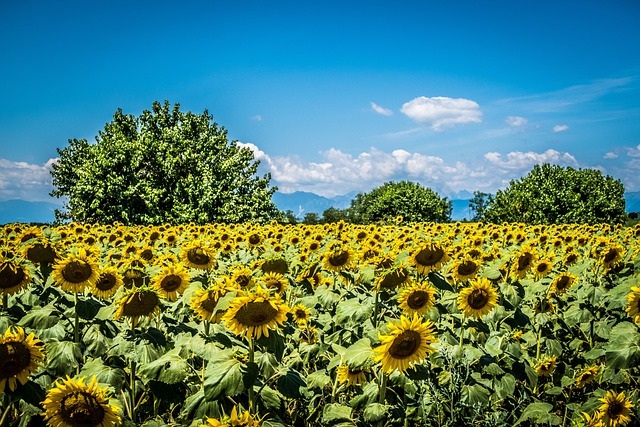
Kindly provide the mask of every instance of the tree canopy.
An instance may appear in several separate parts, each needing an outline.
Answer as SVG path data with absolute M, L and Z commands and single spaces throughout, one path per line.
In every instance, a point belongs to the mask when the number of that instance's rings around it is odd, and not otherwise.
M 600 171 L 592 169 L 577 169 L 555 165 L 537 165 L 525 176 L 518 180 L 512 180 L 504 191 L 498 191 L 495 196 L 489 200 L 482 219 L 489 222 L 520 222 L 532 224 L 594 223 L 621 223 L 626 220 L 624 192 L 624 184 L 610 176 L 604 176 Z
M 228 140 L 226 130 L 215 123 L 206 109 L 202 114 L 180 111 L 179 103 L 171 107 L 166 100 L 163 104 L 154 101 L 151 111 L 146 110 L 138 117 L 124 113 L 118 108 L 109 124 L 97 134 L 95 143 L 90 143 L 85 139 L 71 139 L 65 149 L 57 149 L 60 158 L 53 166 L 52 173 L 54 189 L 50 195 L 66 198 L 65 212 L 56 212 L 57 220 L 70 219 L 85 222 L 102 223 L 118 221 L 124 224 L 203 223 L 221 222 L 266 221 L 275 217 L 278 211 L 271 198 L 276 189 L 270 186 L 270 174 L 259 178 L 256 174 L 259 161 L 255 160 L 252 151 Z
M 368 223 L 382 221 L 390 222 L 401 216 L 404 221 L 415 222 L 446 222 L 451 220 L 452 202 L 442 198 L 432 190 L 417 183 L 408 181 L 395 182 L 391 181 L 366 193 L 360 193 L 352 200 L 348 215 L 353 223 Z

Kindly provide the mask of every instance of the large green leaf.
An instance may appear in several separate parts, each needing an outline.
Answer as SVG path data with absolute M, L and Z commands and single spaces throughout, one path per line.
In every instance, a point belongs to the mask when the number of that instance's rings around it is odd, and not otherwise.
M 530 404 L 526 407 L 518 420 L 513 426 L 517 426 L 526 421 L 536 424 L 561 425 L 562 420 L 561 418 L 553 413 L 553 405 L 545 402 L 536 402 Z
M 113 387 L 117 390 L 121 389 L 126 381 L 127 375 L 123 369 L 110 367 L 104 364 L 101 359 L 97 358 L 95 359 L 91 359 L 85 362 L 79 374 L 80 377 L 87 377 L 96 376 L 96 378 L 99 383 L 107 384 Z
M 369 338 L 363 338 L 347 348 L 343 354 L 344 363 L 350 368 L 354 370 L 359 370 L 368 367 L 372 364 L 372 357 L 373 353 Z
M 229 349 L 220 352 L 214 359 L 210 360 L 207 366 L 205 375 L 204 390 L 206 399 L 213 400 L 226 396 L 232 397 L 241 394 L 249 387 L 253 387 L 255 381 L 259 373 L 258 365 L 254 363 L 244 363 L 234 358 L 233 350 Z
M 182 381 L 187 377 L 189 370 L 188 362 L 180 356 L 180 348 L 171 350 L 152 362 L 140 366 L 138 372 L 142 375 L 148 378 L 170 384 L 174 384 Z
M 622 322 L 611 329 L 609 342 L 605 345 L 606 353 L 606 358 L 607 366 L 615 369 L 622 368 L 635 367 L 640 357 L 640 334 L 636 325 L 629 322 Z
M 285 396 L 290 398 L 297 399 L 302 397 L 301 388 L 306 387 L 306 383 L 302 377 L 299 372 L 292 368 L 286 368 L 286 370 L 278 377 L 277 382 L 277 387 L 280 392 Z
M 75 343 L 67 341 L 50 340 L 45 346 L 46 362 L 47 369 L 59 377 L 67 375 L 72 375 L 82 358 L 81 347 L 80 343 Z

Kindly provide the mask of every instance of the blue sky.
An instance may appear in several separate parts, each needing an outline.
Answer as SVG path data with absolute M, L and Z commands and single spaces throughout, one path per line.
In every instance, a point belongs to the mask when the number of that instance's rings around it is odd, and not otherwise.
M 628 191 L 640 191 L 640 4 L 636 0 L 588 1 L 280 1 L 237 1 L 131 2 L 127 1 L 65 2 L 3 2 L 0 6 L 0 199 L 51 200 L 50 166 L 69 138 L 93 139 L 118 108 L 137 116 L 156 100 L 180 103 L 181 109 L 202 113 L 206 108 L 233 139 L 253 149 L 263 172 L 272 172 L 272 183 L 284 192 L 299 190 L 330 196 L 369 189 L 391 180 L 411 179 L 454 199 L 476 190 L 494 192 L 527 173 L 535 164 L 547 162 L 580 168 L 595 168 L 622 181 Z

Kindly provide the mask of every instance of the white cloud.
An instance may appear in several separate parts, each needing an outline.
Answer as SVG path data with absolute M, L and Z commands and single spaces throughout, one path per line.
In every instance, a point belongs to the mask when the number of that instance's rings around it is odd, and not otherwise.
M 640 145 L 637 145 L 639 146 L 627 148 L 627 155 L 630 157 L 640 157 Z
M 51 165 L 59 159 L 51 159 L 42 165 L 31 164 L 26 162 L 15 162 L 4 159 L 0 159 L 0 200 L 22 199 L 32 201 L 53 201 L 49 194 L 52 190 L 52 179 L 50 175 Z
M 555 133 L 567 131 L 569 128 L 569 126 L 567 125 L 557 125 L 553 127 L 553 132 Z
M 529 169 L 537 164 L 550 163 L 556 164 L 577 166 L 578 162 L 569 152 L 561 153 L 553 149 L 549 149 L 542 153 L 528 152 L 522 152 L 516 151 L 507 153 L 505 156 L 497 152 L 491 152 L 487 153 L 482 157 L 493 165 L 506 169 L 519 170 Z
M 388 116 L 390 116 L 394 113 L 389 109 L 385 108 L 373 102 L 370 103 L 372 110 L 381 115 Z
M 421 96 L 403 104 L 400 111 L 408 117 L 418 123 L 429 126 L 435 131 L 442 131 L 446 128 L 459 124 L 470 123 L 480 123 L 482 118 L 482 113 L 478 104 L 474 101 L 462 98 L 434 97 L 429 98 Z
M 253 121 L 262 121 L 263 119 L 263 118 L 260 114 L 252 116 L 249 118 Z
M 604 159 L 615 159 L 619 157 L 615 152 L 608 152 L 604 155 Z
M 528 123 L 528 119 L 527 119 L 523 117 L 515 116 L 510 116 L 505 120 L 507 124 L 508 125 L 512 127 L 520 127 L 525 125 Z

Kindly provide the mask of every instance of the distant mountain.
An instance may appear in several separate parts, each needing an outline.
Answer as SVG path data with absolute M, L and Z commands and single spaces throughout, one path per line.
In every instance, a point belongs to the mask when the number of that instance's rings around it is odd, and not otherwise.
M 625 192 L 626 208 L 626 212 L 630 213 L 631 212 L 640 212 L 640 192 L 627 192 L 626 194 Z
M 287 193 L 275 192 L 272 199 L 280 211 L 284 211 L 291 210 L 296 217 L 302 219 L 306 213 L 316 213 L 320 216 L 327 209 L 331 207 L 338 209 L 345 209 L 349 207 L 351 200 L 358 194 L 355 192 L 329 198 L 318 195 L 314 193 L 298 191 L 299 192 Z
M 0 224 L 4 224 L 16 222 L 29 223 L 52 223 L 55 219 L 55 209 L 61 208 L 61 206 L 53 203 L 43 202 L 34 202 L 17 199 L 13 200 L 0 201 Z

